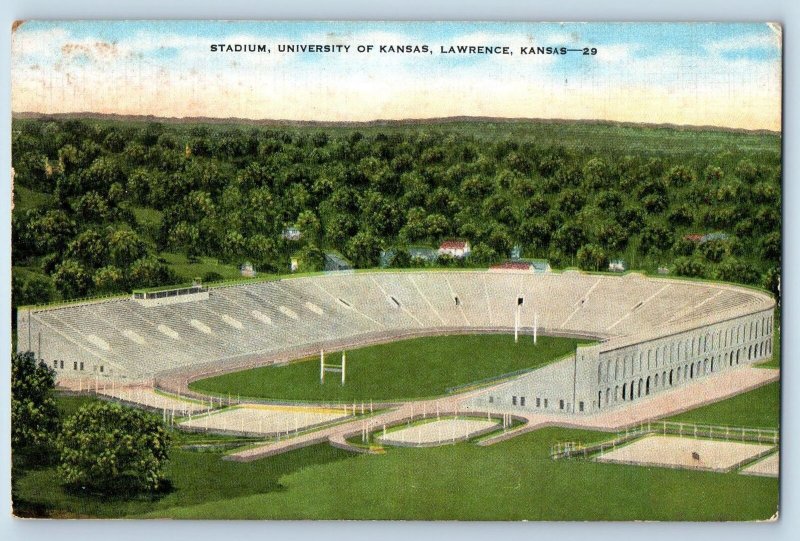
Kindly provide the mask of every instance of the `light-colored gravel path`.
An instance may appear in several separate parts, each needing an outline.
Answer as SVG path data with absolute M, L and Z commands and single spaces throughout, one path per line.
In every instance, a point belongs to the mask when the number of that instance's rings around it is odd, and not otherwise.
M 602 462 L 622 463 L 629 464 L 726 471 L 747 460 L 773 449 L 773 445 L 702 439 L 672 436 L 650 435 L 605 452 L 594 460 Z
M 760 460 L 741 470 L 741 474 L 750 475 L 772 477 L 779 477 L 779 453 L 774 453 L 761 460 Z
M 376 438 L 382 443 L 409 446 L 420 446 L 450 443 L 466 439 L 474 435 L 499 426 L 499 422 L 482 419 L 474 419 L 464 418 L 460 419 L 448 418 L 418 424 L 389 432 L 384 436 L 380 435 Z

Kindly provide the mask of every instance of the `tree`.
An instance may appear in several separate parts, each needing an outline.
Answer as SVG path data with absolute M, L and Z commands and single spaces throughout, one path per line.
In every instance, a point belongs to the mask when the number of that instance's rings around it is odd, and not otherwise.
M 713 239 L 701 244 L 699 250 L 708 261 L 718 263 L 731 253 L 729 242 L 719 239 Z
M 55 297 L 55 290 L 53 282 L 49 277 L 37 274 L 34 274 L 25 279 L 19 279 L 19 288 L 17 292 L 17 296 L 14 300 L 14 306 L 18 306 L 44 304 L 51 302 Z M 14 279 L 17 280 L 17 275 L 12 273 Z
M 101 223 L 107 221 L 111 215 L 110 205 L 108 200 L 98 193 L 92 191 L 85 194 L 78 198 L 75 204 L 75 215 L 83 222 L 96 222 Z
M 679 187 L 693 184 L 696 180 L 696 173 L 687 166 L 679 165 L 671 168 L 667 174 L 666 177 L 667 182 L 672 186 Z
M 108 242 L 109 254 L 114 264 L 121 268 L 127 268 L 135 261 L 145 256 L 147 251 L 146 245 L 135 232 L 129 229 L 117 229 L 109 232 L 108 237 Z
M 89 229 L 79 234 L 68 246 L 64 257 L 75 260 L 90 268 L 96 268 L 104 264 L 107 260 L 108 249 L 106 237 L 98 231 L 94 229 Z
M 363 268 L 367 268 L 376 266 L 379 260 L 381 248 L 376 239 L 369 233 L 365 231 L 360 231 L 348 242 L 346 253 L 347 257 L 353 262 L 356 267 Z
M 94 274 L 93 281 L 96 291 L 104 293 L 111 293 L 125 290 L 126 286 L 124 274 L 119 268 L 112 265 L 108 265 L 97 270 Z
M 412 263 L 410 253 L 404 248 L 397 248 L 388 263 L 388 266 L 392 268 L 410 268 Z
M 575 255 L 577 251 L 585 242 L 586 236 L 582 228 L 576 224 L 565 224 L 556 231 L 553 239 L 558 249 L 567 255 Z
M 470 254 L 470 259 L 478 264 L 485 265 L 489 265 L 494 263 L 501 259 L 493 248 L 482 242 L 478 242 L 473 248 Z
M 693 255 L 697 247 L 696 243 L 690 240 L 681 237 L 676 240 L 672 248 L 674 253 L 680 256 L 689 256 Z
M 106 494 L 129 495 L 141 492 L 153 492 L 166 487 L 164 468 L 168 459 L 170 437 L 160 419 L 150 413 L 112 403 L 98 402 L 83 407 L 66 420 L 57 440 L 57 445 L 60 456 L 59 473 L 65 483 L 73 488 Z
M 626 231 L 616 223 L 609 224 L 603 224 L 599 229 L 597 235 L 598 241 L 606 248 L 613 251 L 622 249 L 628 244 L 628 235 Z
M 315 243 L 308 243 L 300 252 L 299 256 L 300 262 L 301 270 L 306 271 L 319 271 L 324 269 L 325 259 L 324 253 Z
M 55 384 L 55 371 L 41 361 L 37 362 L 33 352 L 12 354 L 11 379 L 11 440 L 13 451 L 33 452 L 44 457 L 51 448 L 59 426 L 58 410 L 52 395 Z
M 61 293 L 63 297 L 68 299 L 84 297 L 90 290 L 92 283 L 91 277 L 80 263 L 73 260 L 68 259 L 56 266 L 53 276 L 53 280 L 57 288 Z
M 317 243 L 320 241 L 321 231 L 321 227 L 320 220 L 314 212 L 310 210 L 304 210 L 299 215 L 297 219 L 296 225 L 302 235 L 304 241 L 311 243 Z
M 688 226 L 692 224 L 694 220 L 694 214 L 691 206 L 687 204 L 683 204 L 674 208 L 668 213 L 667 218 L 668 222 L 674 227 L 683 226 Z
M 571 190 L 564 190 L 561 194 L 559 198 L 558 206 L 560 210 L 568 214 L 574 214 L 581 210 L 586 203 L 586 199 L 582 191 L 570 189 Z
M 670 231 L 664 227 L 657 224 L 652 224 L 645 227 L 642 232 L 640 248 L 642 253 L 647 253 L 651 251 L 665 250 L 671 245 L 671 238 Z
M 152 287 L 176 282 L 177 278 L 173 272 L 165 265 L 152 258 L 142 258 L 132 264 L 129 272 L 130 280 L 130 285 L 135 288 Z
M 596 157 L 587 161 L 583 169 L 584 183 L 591 188 L 598 188 L 607 186 L 611 183 L 612 177 L 611 167 L 601 158 Z
M 782 250 L 781 241 L 781 236 L 780 231 L 774 231 L 766 235 L 761 242 L 761 251 L 762 257 L 766 260 L 780 263 Z
M 201 278 L 201 282 L 205 284 L 206 283 L 210 283 L 223 281 L 224 279 L 223 275 L 214 271 L 207 271 Z
M 717 277 L 721 280 L 729 282 L 733 282 L 747 284 L 758 284 L 762 281 L 761 277 L 753 265 L 732 257 L 730 257 L 720 264 L 717 270 Z
M 704 277 L 706 272 L 705 264 L 698 258 L 693 258 L 683 257 L 675 260 L 675 274 L 680 276 L 695 277 Z
M 596 271 L 607 268 L 609 261 L 608 256 L 604 249 L 594 244 L 588 244 L 583 246 L 578 250 L 577 255 L 578 266 L 584 270 L 592 270 Z
M 763 287 L 770 291 L 774 296 L 777 304 L 780 308 L 781 296 L 781 272 L 780 267 L 775 266 L 768 269 L 763 282 Z

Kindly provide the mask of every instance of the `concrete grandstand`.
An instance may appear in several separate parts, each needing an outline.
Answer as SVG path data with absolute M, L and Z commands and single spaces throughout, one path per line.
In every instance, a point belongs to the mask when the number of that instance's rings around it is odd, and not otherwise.
M 130 298 L 90 301 L 59 306 L 19 308 L 18 315 L 18 351 L 33 351 L 57 371 L 59 382 L 90 378 L 130 383 L 145 381 L 189 381 L 210 374 L 290 360 L 325 349 L 390 341 L 402 337 L 463 332 L 509 332 L 518 320 L 523 339 L 530 339 L 535 321 L 539 335 L 591 337 L 600 343 L 579 347 L 574 355 L 472 395 L 465 406 L 477 410 L 588 414 L 629 404 L 649 395 L 679 387 L 712 374 L 741 367 L 772 355 L 773 299 L 765 292 L 726 284 L 646 277 L 636 274 L 613 276 L 575 272 L 553 273 L 465 271 L 340 273 L 209 288 L 159 299 Z

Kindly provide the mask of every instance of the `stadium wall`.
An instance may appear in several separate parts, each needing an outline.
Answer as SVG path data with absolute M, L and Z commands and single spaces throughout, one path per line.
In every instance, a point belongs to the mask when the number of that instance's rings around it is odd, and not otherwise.
M 636 402 L 647 396 L 667 391 L 719 372 L 734 369 L 767 359 L 772 355 L 773 310 L 765 311 L 650 340 L 619 346 L 613 340 L 589 346 L 578 346 L 576 353 L 565 359 L 523 375 L 510 382 L 492 388 L 468 401 L 468 409 L 514 413 L 520 411 L 577 414 L 590 414 Z

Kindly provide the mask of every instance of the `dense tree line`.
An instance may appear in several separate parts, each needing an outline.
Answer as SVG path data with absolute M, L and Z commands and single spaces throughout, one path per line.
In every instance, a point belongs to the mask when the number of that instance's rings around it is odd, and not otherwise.
M 472 264 L 487 265 L 507 258 L 514 244 L 522 247 L 524 256 L 549 258 L 554 267 L 574 266 L 603 271 L 610 259 L 625 258 L 630 266 L 653 272 L 661 265 L 680 275 L 718 279 L 777 288 L 781 253 L 781 174 L 779 148 L 774 152 L 737 147 L 734 133 L 730 147 L 716 152 L 661 153 L 632 137 L 629 145 L 615 153 L 594 149 L 590 139 L 581 148 L 533 138 L 486 138 L 436 125 L 403 129 L 271 128 L 180 125 L 42 119 L 13 121 L 12 151 L 17 184 L 46 196 L 45 204 L 13 212 L 13 263 L 31 271 L 13 281 L 17 303 L 74 297 L 174 282 L 177 277 L 159 256 L 162 251 L 216 257 L 235 264 L 249 259 L 262 272 L 287 272 L 290 253 L 298 253 L 306 270 L 321 267 L 323 250 L 337 249 L 358 267 L 377 266 L 382 248 L 397 249 L 396 266 L 405 264 L 404 248 L 416 244 L 435 245 L 448 236 L 469 239 L 474 249 Z M 157 225 L 136 220 L 135 209 L 155 209 L 162 217 Z M 703 243 L 685 239 L 689 233 L 724 232 L 728 237 Z M 286 226 L 297 226 L 304 236 L 300 242 L 286 241 L 281 234 Z

